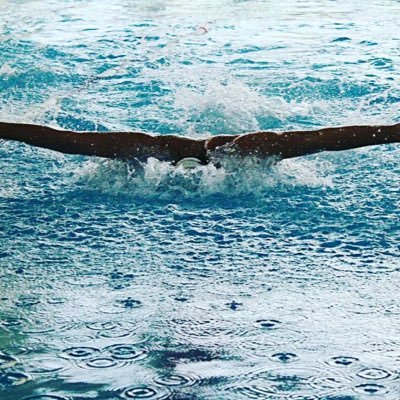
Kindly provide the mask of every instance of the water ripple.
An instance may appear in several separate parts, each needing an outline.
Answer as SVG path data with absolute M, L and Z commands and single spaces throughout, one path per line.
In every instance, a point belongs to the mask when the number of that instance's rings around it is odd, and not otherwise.
M 361 384 L 356 386 L 354 390 L 358 393 L 365 395 L 372 396 L 381 396 L 387 394 L 389 391 L 389 389 L 383 385 L 371 383 L 366 383 L 368 384 Z
M 284 363 L 287 363 L 295 361 L 299 359 L 299 358 L 296 354 L 288 352 L 283 352 L 279 353 L 275 353 L 270 356 L 270 357 L 272 360 Z
M 68 368 L 68 364 L 64 363 L 62 359 L 56 358 L 52 358 L 46 357 L 48 358 L 35 358 L 24 363 L 24 370 L 31 374 L 52 374 L 61 372 Z
M 162 389 L 150 386 L 146 386 L 142 385 L 143 386 L 135 386 L 125 389 L 121 391 L 121 397 L 127 399 L 141 399 L 162 400 L 170 398 L 170 394 Z
M 257 320 L 254 324 L 255 327 L 260 327 L 260 328 L 268 330 L 273 329 L 278 329 L 281 324 L 281 322 L 277 320 L 273 320 L 273 319 L 271 320 Z
M 360 370 L 356 373 L 359 377 L 370 380 L 381 380 L 391 378 L 393 375 L 393 373 L 389 371 L 383 369 L 377 368 L 367 368 Z
M 128 344 L 115 344 L 106 348 L 105 347 L 105 351 L 109 353 L 113 359 L 120 360 L 140 360 L 145 358 L 148 356 L 148 352 L 144 349 L 140 348 L 136 345 Z
M 1 354 L 0 355 L 0 370 L 9 368 L 14 366 L 19 363 L 18 359 L 12 356 Z
M 355 357 L 345 356 L 340 356 L 338 357 L 334 357 L 326 362 L 330 365 L 337 366 L 350 366 L 354 364 L 359 362 L 359 359 Z
M 62 351 L 61 356 L 61 357 L 69 359 L 84 359 L 89 358 L 96 354 L 100 352 L 100 350 L 96 348 L 90 347 L 72 347 Z
M 172 374 L 166 374 L 155 379 L 154 382 L 159 385 L 169 387 L 183 387 L 192 386 L 200 383 L 202 379 L 198 376 L 191 375 L 185 374 L 179 374 L 176 373 Z
M 100 357 L 88 359 L 81 363 L 80 362 L 80 366 L 85 367 L 96 369 L 121 368 L 127 364 L 125 363 L 110 357 L 104 356 L 100 356 Z
M 33 400 L 158 398 L 185 399 L 243 399 L 329 400 L 371 398 L 397 400 L 399 376 L 399 203 L 400 146 L 392 144 L 283 160 L 247 158 L 219 151 L 209 164 L 189 171 L 151 158 L 144 165 L 64 154 L 0 139 L 0 397 Z M 43 124 L 68 130 L 139 131 L 197 137 L 263 130 L 282 131 L 359 124 L 392 124 L 399 121 L 398 1 L 389 0 L 363 1 L 288 1 L 284 6 L 277 0 L 125 1 L 0 1 L 0 121 Z
M 70 400 L 67 398 L 62 396 L 49 394 L 45 394 L 41 395 L 36 395 L 25 397 L 21 400 Z
M 2 387 L 4 388 L 23 385 L 28 382 L 31 378 L 27 374 L 20 372 L 3 372 L 5 373 L 0 373 L 0 388 Z

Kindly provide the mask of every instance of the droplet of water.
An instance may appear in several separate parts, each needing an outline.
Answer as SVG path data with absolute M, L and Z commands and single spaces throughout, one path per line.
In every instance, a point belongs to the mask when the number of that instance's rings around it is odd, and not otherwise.
M 299 358 L 296 354 L 288 352 L 284 352 L 280 353 L 277 353 L 273 354 L 270 358 L 275 361 L 277 361 L 285 363 L 291 362 L 296 360 Z
M 361 370 L 356 373 L 356 375 L 362 378 L 372 380 L 379 380 L 388 378 L 392 376 L 392 373 L 383 369 L 377 368 L 367 368 Z
M 338 366 L 349 366 L 359 361 L 359 359 L 355 357 L 341 356 L 339 357 L 333 357 L 332 359 L 328 360 L 328 364 Z
M 67 358 L 78 359 L 82 359 L 89 358 L 93 356 L 100 351 L 98 350 L 100 349 L 89 347 L 71 347 L 73 348 L 69 348 L 62 351 L 61 357 Z
M 112 358 L 118 360 L 139 360 L 147 357 L 148 353 L 146 350 L 140 349 L 136 347 L 138 346 L 127 344 L 116 344 L 118 345 L 113 345 L 106 348 L 105 350 L 109 352 Z
M 272 320 L 264 320 L 260 319 L 262 320 L 257 320 L 254 326 L 259 327 L 263 329 L 274 329 L 278 328 L 281 323 L 280 321 L 271 319 Z
M 108 368 L 112 368 L 116 367 L 121 366 L 117 361 L 110 357 L 98 357 L 100 358 L 95 358 L 87 360 L 86 359 L 85 365 L 91 368 L 99 369 Z
M 122 393 L 121 396 L 127 399 L 142 399 L 163 400 L 169 398 L 170 396 L 168 392 L 164 392 L 157 388 L 150 386 L 137 386 L 125 389 Z
M 124 307 L 125 308 L 129 309 L 138 308 L 142 306 L 142 303 L 138 300 L 136 300 L 130 297 L 126 298 L 128 299 L 120 300 L 118 300 L 117 303 L 122 304 Z
M 178 374 L 167 374 L 169 375 L 164 375 L 155 379 L 155 383 L 156 383 L 163 386 L 172 387 L 177 387 L 192 386 L 198 383 L 201 380 L 197 377 L 191 376 L 190 375 Z
M 388 389 L 385 386 L 371 383 L 373 384 L 362 384 L 355 387 L 355 391 L 361 394 L 373 396 L 380 396 L 384 394 L 388 393 Z

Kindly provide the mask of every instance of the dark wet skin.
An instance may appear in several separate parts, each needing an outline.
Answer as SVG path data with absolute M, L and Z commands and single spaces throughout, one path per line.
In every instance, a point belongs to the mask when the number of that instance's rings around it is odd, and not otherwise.
M 193 157 L 198 159 L 204 164 L 209 163 L 212 156 L 218 149 L 232 149 L 233 153 L 243 157 L 252 156 L 262 158 L 274 156 L 278 159 L 292 158 L 325 151 L 338 151 L 374 145 L 400 142 L 400 124 L 376 126 L 350 126 L 320 129 L 312 131 L 272 132 L 258 132 L 239 135 L 222 135 L 201 139 L 193 139 L 180 136 L 168 135 L 155 136 L 139 132 L 109 132 L 105 133 L 91 132 L 79 132 L 60 130 L 38 125 L 7 123 L 0 122 L 0 138 L 22 142 L 31 145 L 69 154 L 76 154 L 124 160 L 137 160 L 144 162 L 151 157 L 176 164 L 184 158 Z

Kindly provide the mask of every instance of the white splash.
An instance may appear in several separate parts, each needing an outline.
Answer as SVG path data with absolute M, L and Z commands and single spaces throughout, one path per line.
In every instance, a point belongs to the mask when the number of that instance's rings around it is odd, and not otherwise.
M 139 167 L 116 161 L 89 161 L 75 171 L 76 180 L 86 188 L 112 194 L 122 194 L 137 197 L 168 199 L 172 200 L 202 198 L 214 195 L 232 196 L 249 195 L 261 196 L 278 185 L 284 185 L 288 187 L 298 186 L 317 187 L 329 187 L 333 185 L 331 178 L 327 175 L 330 169 L 330 164 L 314 158 L 305 160 L 285 160 L 276 164 L 271 159 L 263 160 L 249 158 L 244 160 L 233 157 L 221 157 L 214 163 L 188 170 L 181 167 L 176 167 L 168 163 L 152 159 Z
M 7 63 L 4 63 L 0 68 L 0 77 L 1 75 L 6 76 L 11 76 L 15 74 L 17 70 L 13 67 Z

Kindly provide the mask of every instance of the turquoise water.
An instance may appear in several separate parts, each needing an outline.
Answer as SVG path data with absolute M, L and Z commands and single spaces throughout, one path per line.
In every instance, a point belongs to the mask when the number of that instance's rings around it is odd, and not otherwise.
M 126 163 L 66 155 L 4 141 L 0 145 L 0 400 L 177 399 L 399 400 L 400 396 L 399 201 L 400 146 L 390 145 L 288 160 L 278 163 L 220 159 L 221 169 L 211 165 L 187 172 L 150 159 L 141 175 Z M 46 124 L 76 130 L 142 130 L 160 134 L 177 133 L 193 137 L 260 130 L 308 129 L 332 125 L 400 122 L 399 2 L 393 0 L 359 1 L 157 1 L 4 1 L 0 1 L 0 121 Z

